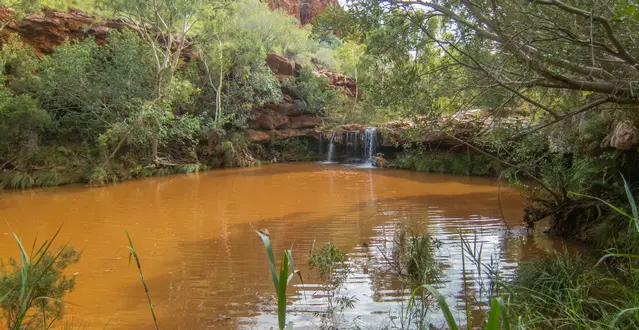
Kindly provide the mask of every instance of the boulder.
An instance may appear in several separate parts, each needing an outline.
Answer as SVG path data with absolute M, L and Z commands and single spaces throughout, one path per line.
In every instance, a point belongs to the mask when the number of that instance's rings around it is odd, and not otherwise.
M 271 54 L 267 54 L 266 62 L 267 64 L 274 74 L 284 76 L 295 76 L 298 70 L 301 70 L 301 66 L 293 61 L 281 56 L 275 54 L 269 53 Z
M 630 121 L 625 120 L 617 123 L 613 131 L 609 135 L 605 137 L 601 144 L 601 147 L 606 148 L 613 148 L 621 150 L 629 150 L 637 148 L 639 144 L 639 130 L 635 124 Z
M 291 128 L 295 129 L 306 128 L 314 128 L 322 125 L 323 123 L 322 119 L 319 117 L 314 116 L 310 115 L 300 115 L 302 116 L 292 117 L 290 118 Z

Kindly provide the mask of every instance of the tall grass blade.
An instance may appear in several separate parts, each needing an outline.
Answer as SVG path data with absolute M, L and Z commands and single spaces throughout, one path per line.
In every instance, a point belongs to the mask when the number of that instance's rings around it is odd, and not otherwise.
M 4 299 L 6 299 L 13 291 L 14 290 L 9 290 L 5 295 L 0 298 L 0 303 L 4 301 Z
M 604 204 L 616 212 L 630 219 L 634 219 L 633 217 L 624 211 L 617 207 L 600 198 L 592 196 L 582 194 L 574 192 L 569 192 L 569 195 L 571 195 L 588 198 L 594 199 Z
M 501 312 L 501 306 L 497 299 L 493 297 L 491 304 L 488 321 L 485 330 L 499 330 L 499 324 Z M 469 327 L 470 329 L 470 324 Z
M 627 198 L 629 203 L 631 207 L 635 228 L 638 233 L 639 231 L 639 214 L 636 203 L 632 194 L 630 187 L 624 176 L 622 174 L 622 178 L 624 182 L 624 186 Z
M 418 290 L 422 288 L 426 288 L 435 298 L 443 313 L 450 330 L 458 330 L 459 328 L 455 319 L 446 301 L 444 296 L 437 290 L 432 286 L 426 284 L 422 285 L 413 291 L 411 301 L 413 297 L 414 298 Z
M 283 280 L 288 277 L 288 266 L 289 262 L 287 253 L 284 253 L 282 259 L 280 267 L 279 286 L 277 289 L 278 309 L 278 317 L 279 329 L 284 329 L 286 325 L 286 308 L 287 303 L 286 299 L 287 281 Z
M 635 312 L 639 311 L 639 307 L 634 307 L 636 308 L 631 308 L 625 309 L 619 312 L 613 320 L 611 324 L 611 328 L 616 328 L 616 324 L 622 316 L 629 312 Z
M 150 295 L 144 276 L 139 258 L 135 249 L 130 235 L 127 230 L 125 230 L 129 243 L 128 248 L 130 252 L 129 257 L 129 262 L 132 256 L 136 262 L 137 266 L 146 295 L 147 296 L 148 304 L 150 308 L 156 330 L 159 330 L 159 326 L 158 323 Z
M 501 309 L 502 325 L 503 329 L 506 330 L 510 330 L 510 316 L 509 316 L 507 307 L 504 301 L 501 297 L 496 297 L 498 298 L 494 298 L 498 303 Z
M 257 230 L 256 232 L 262 240 L 266 249 L 267 256 L 268 260 L 273 283 L 276 290 L 279 286 L 277 273 L 275 265 L 274 255 L 273 254 L 272 245 L 270 239 L 268 235 Z

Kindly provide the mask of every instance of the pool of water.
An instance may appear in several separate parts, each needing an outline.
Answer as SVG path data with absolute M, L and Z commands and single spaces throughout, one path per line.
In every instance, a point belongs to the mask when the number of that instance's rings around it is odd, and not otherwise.
M 460 232 L 482 247 L 482 259 L 486 262 L 492 258 L 507 275 L 523 260 L 555 248 L 561 243 L 541 236 L 525 235 L 521 226 L 523 202 L 520 192 L 489 179 L 427 174 L 401 170 L 356 168 L 335 164 L 298 163 L 271 165 L 253 168 L 219 170 L 196 174 L 133 181 L 96 188 L 77 186 L 0 193 L 0 257 L 17 256 L 18 250 L 10 232 L 16 231 L 28 245 L 37 237 L 41 240 L 51 235 L 62 225 L 58 243 L 69 242 L 83 251 L 82 260 L 68 271 L 77 274 L 76 290 L 66 297 L 67 305 L 64 323 L 80 328 L 133 329 L 154 328 L 137 269 L 128 263 L 126 229 L 130 233 L 140 257 L 160 326 L 169 329 L 221 329 L 278 327 L 273 304 L 273 290 L 263 245 L 254 230 L 268 229 L 278 258 L 283 249 L 292 248 L 296 265 L 304 276 L 304 285 L 296 280 L 290 290 L 290 317 L 298 328 L 315 328 L 319 321 L 314 312 L 321 311 L 325 303 L 319 290 L 317 274 L 308 270 L 309 250 L 330 241 L 348 255 L 347 274 L 342 291 L 357 298 L 355 306 L 339 316 L 339 323 L 365 326 L 395 323 L 408 294 L 389 269 L 388 253 L 392 248 L 397 230 L 403 226 L 418 228 L 443 242 L 435 254 L 443 270 L 441 289 L 461 317 L 465 295 L 477 295 L 481 278 L 474 272 L 467 272 L 467 282 L 463 283 Z M 433 323 L 442 322 L 433 311 Z

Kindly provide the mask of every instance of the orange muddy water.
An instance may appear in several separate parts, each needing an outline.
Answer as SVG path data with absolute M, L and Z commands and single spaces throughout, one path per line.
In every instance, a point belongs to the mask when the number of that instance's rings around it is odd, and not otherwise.
M 139 255 L 161 329 L 277 328 L 272 296 L 273 290 L 263 245 L 253 229 L 267 228 L 270 233 L 278 261 L 282 250 L 292 246 L 296 266 L 301 269 L 306 284 L 294 280 L 290 290 L 290 318 L 297 327 L 312 328 L 320 324 L 313 311 L 321 311 L 325 304 L 318 290 L 316 274 L 307 267 L 310 248 L 330 241 L 348 255 L 348 275 L 342 291 L 357 298 L 354 307 L 341 314 L 338 321 L 362 326 L 392 324 L 408 294 L 389 275 L 387 252 L 399 225 L 419 227 L 444 243 L 436 252 L 443 269 L 442 289 L 451 304 L 461 311 L 464 294 L 476 289 L 477 276 L 470 271 L 468 285 L 463 285 L 459 231 L 483 244 L 483 259 L 493 258 L 506 273 L 515 268 L 520 261 L 558 246 L 556 242 L 537 236 L 522 235 L 521 225 L 523 201 L 518 190 L 498 186 L 494 180 L 381 169 L 366 169 L 309 163 L 271 165 L 253 168 L 220 170 L 197 174 L 133 181 L 94 188 L 78 186 L 0 193 L 0 257 L 17 256 L 18 250 L 10 232 L 16 231 L 29 247 L 34 238 L 47 238 L 63 225 L 58 243 L 69 242 L 83 251 L 81 261 L 68 271 L 77 274 L 76 290 L 65 298 L 68 304 L 63 324 L 85 329 L 151 329 L 153 324 L 137 268 L 129 263 L 125 230 L 129 230 Z

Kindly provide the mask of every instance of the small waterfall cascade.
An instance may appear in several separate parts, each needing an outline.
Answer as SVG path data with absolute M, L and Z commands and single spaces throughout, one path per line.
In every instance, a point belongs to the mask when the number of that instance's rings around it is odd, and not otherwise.
M 323 154 L 323 140 L 324 138 L 323 133 L 320 132 L 319 137 L 318 146 L 319 154 Z
M 334 136 L 335 135 L 331 136 L 328 148 L 327 161 L 329 163 L 333 162 L 334 161 L 335 151 L 334 141 Z
M 373 166 L 373 157 L 375 153 L 377 146 L 377 129 L 374 127 L 367 127 L 364 132 L 364 143 L 365 161 L 364 165 Z

